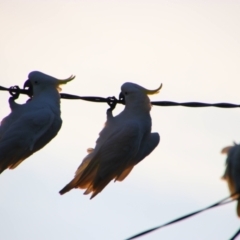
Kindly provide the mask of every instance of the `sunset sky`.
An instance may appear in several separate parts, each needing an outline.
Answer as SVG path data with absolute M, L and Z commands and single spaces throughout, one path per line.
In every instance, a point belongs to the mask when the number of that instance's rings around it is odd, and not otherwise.
M 62 0 L 21 0 L 0 1 L 0 67 L 0 85 L 7 87 L 18 85 L 22 87 L 30 71 L 38 70 L 60 79 L 66 78 L 72 74 L 76 75 L 76 79 L 62 87 L 62 92 L 85 96 L 118 97 L 123 82 L 133 82 L 150 89 L 157 88 L 162 82 L 163 88 L 158 95 L 151 96 L 151 100 L 184 102 L 185 101 L 240 103 L 240 1 L 228 0 L 182 0 L 111 0 L 102 1 Z M 213 203 L 229 195 L 227 184 L 221 179 L 225 166 L 225 156 L 220 153 L 221 149 L 235 141 L 240 143 L 240 109 L 165 107 L 154 106 L 151 111 L 152 121 L 152 130 L 159 133 L 161 137 L 160 143 L 153 153 L 140 163 L 123 182 L 110 183 L 97 197 L 91 200 L 80 190 L 73 190 L 62 197 L 57 192 L 71 180 L 77 168 L 87 153 L 86 149 L 95 146 L 95 142 L 106 120 L 106 112 L 108 105 L 104 103 L 92 103 L 79 100 L 61 100 L 61 106 L 63 125 L 57 136 L 44 148 L 27 159 L 14 170 L 5 170 L 0 177 L 0 220 L 1 240 L 80 240 L 122 240 L 144 230 L 156 226 Z M 142 240 L 164 239 L 169 240 L 227 240 L 239 229 L 239 220 L 236 215 L 236 203 L 231 203 L 142 237 Z M 9 93 L 0 91 L 0 120 L 10 113 L 8 103 Z M 114 115 L 123 110 L 123 106 L 118 105 L 114 111 Z M 26 96 L 21 96 L 17 102 L 23 103 L 27 100 Z

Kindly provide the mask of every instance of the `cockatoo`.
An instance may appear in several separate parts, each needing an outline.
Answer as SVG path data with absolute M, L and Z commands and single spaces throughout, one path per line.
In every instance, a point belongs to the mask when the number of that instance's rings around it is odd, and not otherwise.
M 67 184 L 60 192 L 60 194 L 64 194 L 74 188 L 78 188 L 85 189 L 84 195 L 91 193 L 91 199 L 101 192 L 111 180 L 122 181 L 126 178 L 136 164 L 137 164 L 153 151 L 160 141 L 160 137 L 158 133 L 151 133 L 151 125 L 152 125 L 150 113 L 151 107 L 150 97 L 146 96 L 158 93 L 162 86 L 162 84 L 155 90 L 148 90 L 134 83 L 127 82 L 122 85 L 120 96 L 125 98 L 125 108 L 120 114 L 114 117 L 111 108 L 107 110 L 107 120 L 103 129 L 100 133 L 94 149 L 90 148 L 88 150 L 88 154 L 83 160 L 81 164 L 78 168 L 72 181 Z
M 13 169 L 17 167 L 20 163 L 34 153 L 42 148 L 54 138 L 60 129 L 62 124 L 60 108 L 60 97 L 59 93 L 60 89 L 59 85 L 64 84 L 74 79 L 74 75 L 64 80 L 59 80 L 40 72 L 34 71 L 29 74 L 28 79 L 24 84 L 24 88 L 28 88 L 29 94 L 33 97 L 24 104 L 17 104 L 12 96 L 9 100 L 11 111 L 9 115 L 2 120 L 0 127 L 0 173 L 1 173 L 8 168 Z
M 223 176 L 222 175 L 222 179 L 227 181 L 228 186 L 233 199 L 238 199 L 240 196 L 240 144 L 238 144 L 234 143 L 234 146 L 229 146 L 222 149 L 221 153 L 226 154 L 227 154 L 226 165 L 226 169 Z M 240 216 L 240 200 L 238 200 L 237 205 L 237 214 L 239 218 Z

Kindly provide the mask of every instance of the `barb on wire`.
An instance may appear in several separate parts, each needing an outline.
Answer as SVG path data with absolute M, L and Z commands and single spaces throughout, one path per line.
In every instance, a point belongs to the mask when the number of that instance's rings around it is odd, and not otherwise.
M 169 101 L 154 101 L 150 104 L 157 106 L 164 106 L 162 107 L 171 106 L 175 106 L 194 107 L 196 108 L 201 107 L 209 107 L 228 108 L 239 108 L 240 104 L 224 103 L 211 103 L 191 102 L 183 102 L 181 103 Z M 104 102 L 108 103 L 109 102 L 109 98 L 98 97 L 90 96 L 81 96 L 64 93 L 60 93 L 61 98 L 63 99 L 78 100 L 78 99 L 87 101 L 96 102 Z M 27 89 L 19 89 L 19 93 L 27 95 L 29 95 L 29 90 Z M 115 98 L 114 103 L 119 104 L 125 104 L 124 99 L 120 98 L 121 99 L 116 99 Z M 10 91 L 11 88 L 7 88 L 0 86 L 0 90 L 5 91 Z
M 231 199 L 232 196 L 236 194 L 233 194 L 219 201 L 218 202 L 211 205 L 202 209 L 195 211 L 189 214 L 187 214 L 183 216 L 166 223 L 161 225 L 144 231 L 128 238 L 125 240 L 131 240 L 142 236 L 152 232 L 159 229 L 170 225 L 188 218 L 193 216 L 202 212 L 218 206 L 221 206 L 227 204 L 236 200 L 237 199 Z

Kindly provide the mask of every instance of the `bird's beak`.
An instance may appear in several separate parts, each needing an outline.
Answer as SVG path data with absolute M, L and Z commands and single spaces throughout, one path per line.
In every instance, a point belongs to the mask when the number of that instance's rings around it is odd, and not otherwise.
M 119 100 L 122 101 L 123 104 L 125 104 L 125 98 L 122 92 L 119 94 Z
M 153 90 L 149 90 L 144 88 L 144 92 L 148 95 L 151 95 L 159 93 L 159 92 L 162 87 L 162 83 L 157 89 Z
M 30 97 L 34 96 L 33 95 L 33 87 L 30 81 L 31 80 L 26 80 L 23 87 L 27 92 L 27 95 Z

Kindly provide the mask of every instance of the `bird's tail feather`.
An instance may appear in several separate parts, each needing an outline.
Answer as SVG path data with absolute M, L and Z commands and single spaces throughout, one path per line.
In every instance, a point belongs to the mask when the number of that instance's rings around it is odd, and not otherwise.
M 6 145 L 2 144 L 0 150 L 1 154 L 0 159 L 0 173 L 7 169 L 7 168 L 12 169 L 14 169 L 20 164 L 28 157 L 34 153 L 26 150 L 23 151 L 22 148 L 15 148 L 13 152 L 9 147 L 6 147 L 9 145 Z
M 86 195 L 90 194 L 93 190 L 92 184 L 90 184 L 84 193 L 84 195 Z
M 84 192 L 86 192 L 86 194 L 91 192 L 90 189 L 90 187 L 95 176 L 97 171 L 96 164 L 92 163 L 91 162 L 91 158 L 86 158 L 88 159 L 85 159 L 76 171 L 74 179 L 65 186 L 59 193 L 62 195 L 67 192 L 74 188 L 88 189 Z
M 2 159 L 0 159 L 0 173 L 7 169 L 7 168 L 12 169 L 16 168 L 24 159 L 19 159 L 18 157 L 9 155 L 10 156 L 5 157 Z
M 62 195 L 68 192 L 72 189 L 75 188 L 77 180 L 75 177 L 72 181 L 67 184 L 64 188 L 59 191 L 60 194 Z
M 14 169 L 21 163 L 23 163 L 21 162 L 25 159 L 20 159 L 20 160 L 14 163 L 9 166 L 9 169 Z
M 115 181 L 123 181 L 129 174 L 132 170 L 134 166 L 131 166 L 129 167 L 123 171 L 120 175 L 115 178 Z
M 78 187 L 83 188 L 85 188 L 84 189 L 89 187 L 90 183 L 92 183 L 92 182 L 96 175 L 99 165 L 99 161 L 97 159 L 93 161 L 90 161 L 93 159 L 90 159 L 88 163 L 77 170 L 76 175 L 76 176 L 78 179 Z
M 95 187 L 93 184 L 92 191 L 93 192 L 90 198 L 91 199 L 93 198 L 105 188 L 113 178 L 111 177 L 107 177 L 109 178 L 105 178 L 100 181 L 96 181 L 96 183 L 97 183 Z

